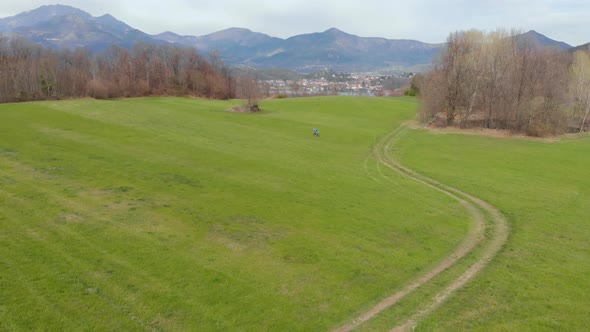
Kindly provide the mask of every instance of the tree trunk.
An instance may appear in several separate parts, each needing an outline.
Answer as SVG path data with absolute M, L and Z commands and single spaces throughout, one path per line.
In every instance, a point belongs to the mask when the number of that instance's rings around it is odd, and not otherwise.
M 582 133 L 583 132 L 585 127 L 585 123 L 590 112 L 590 103 L 587 103 L 586 110 L 585 114 L 582 120 L 582 122 L 580 128 L 580 133 Z

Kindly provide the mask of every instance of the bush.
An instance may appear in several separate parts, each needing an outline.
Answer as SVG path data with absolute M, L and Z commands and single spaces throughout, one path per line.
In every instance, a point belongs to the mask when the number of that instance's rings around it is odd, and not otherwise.
M 108 99 L 109 97 L 109 93 L 108 89 L 102 81 L 98 80 L 93 80 L 88 83 L 88 90 L 91 97 L 97 99 Z
M 417 95 L 418 94 L 416 89 L 412 87 L 411 87 L 407 89 L 406 89 L 404 93 L 407 96 L 411 96 L 413 97 Z

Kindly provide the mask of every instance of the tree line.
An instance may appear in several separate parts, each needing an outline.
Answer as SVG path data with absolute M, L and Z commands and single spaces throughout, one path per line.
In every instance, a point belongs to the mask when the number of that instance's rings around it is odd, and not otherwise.
M 236 98 L 238 80 L 232 76 L 229 69 L 223 63 L 218 52 L 212 52 L 207 59 L 194 49 L 167 45 L 156 45 L 144 43 L 138 43 L 130 50 L 114 45 L 99 53 L 93 53 L 86 49 L 64 50 L 55 50 L 43 47 L 20 38 L 14 38 L 0 35 L 0 102 L 11 102 L 50 99 L 90 97 L 100 99 L 104 98 L 133 97 L 153 95 L 189 95 L 217 99 Z
M 590 109 L 590 57 L 588 52 L 579 51 L 574 54 L 562 50 L 534 45 L 529 41 L 518 38 L 518 32 L 498 31 L 487 33 L 475 30 L 451 33 L 448 38 L 446 48 L 435 61 L 434 69 L 423 77 L 419 87 L 423 102 L 419 115 L 424 122 L 436 122 L 442 126 L 478 127 L 504 129 L 535 136 L 553 135 L 569 131 L 580 131 L 587 128 Z

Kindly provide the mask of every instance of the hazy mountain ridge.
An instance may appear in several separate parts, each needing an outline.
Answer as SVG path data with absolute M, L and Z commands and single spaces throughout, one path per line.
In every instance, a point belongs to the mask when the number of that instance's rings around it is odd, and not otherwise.
M 431 44 L 413 40 L 370 37 L 361 37 L 344 32 L 335 28 L 320 32 L 299 35 L 284 39 L 241 28 L 231 28 L 201 36 L 182 36 L 170 31 L 155 35 L 150 35 L 134 28 L 108 14 L 95 17 L 77 8 L 61 5 L 48 5 L 10 17 L 0 19 L 0 33 L 19 34 L 32 41 L 53 48 L 69 48 L 84 47 L 94 50 L 103 50 L 114 43 L 130 49 L 136 42 L 163 43 L 194 47 L 205 54 L 214 49 L 219 51 L 223 59 L 230 65 L 263 68 L 284 68 L 304 72 L 310 72 L 326 68 L 344 72 L 402 70 L 428 66 L 445 44 Z M 562 49 L 572 49 L 570 45 L 549 38 L 532 30 L 516 37 L 522 43 L 537 47 L 547 46 Z
M 0 19 L 0 27 L 7 31 L 18 28 L 23 28 L 36 25 L 49 19 L 56 16 L 71 15 L 76 15 L 86 19 L 92 19 L 91 15 L 77 8 L 61 5 L 45 5 L 47 6 L 42 6 L 36 9 L 24 12 L 11 17 Z
M 580 45 L 576 47 L 571 48 L 569 51 L 573 53 L 577 51 L 590 51 L 590 43 L 585 43 L 587 44 Z
M 117 44 L 123 47 L 132 47 L 136 42 L 143 41 L 154 43 L 162 43 L 159 40 L 130 26 L 108 14 L 99 17 L 95 17 L 77 8 L 63 5 L 48 5 L 10 17 L 0 19 L 0 32 L 20 35 L 32 41 L 48 47 L 57 48 L 72 48 L 83 47 L 95 50 L 102 50 L 113 44 Z
M 572 48 L 572 46 L 564 42 L 558 41 L 551 39 L 546 36 L 541 34 L 534 30 L 531 30 L 527 32 L 516 36 L 516 41 L 524 46 L 531 47 L 549 47 L 556 48 L 562 50 L 566 50 Z
M 169 33 L 162 34 L 155 37 L 164 41 L 171 42 L 186 46 L 193 46 L 202 51 L 218 49 L 227 61 L 235 65 L 247 65 L 262 68 L 281 67 L 306 72 L 328 67 L 338 71 L 362 71 L 382 69 L 395 66 L 404 67 L 431 63 L 432 59 L 440 50 L 442 44 L 429 44 L 411 40 L 390 40 L 383 38 L 370 38 L 355 36 L 333 28 L 323 32 L 299 35 L 284 39 L 273 37 L 245 29 L 231 28 L 200 37 L 180 36 Z

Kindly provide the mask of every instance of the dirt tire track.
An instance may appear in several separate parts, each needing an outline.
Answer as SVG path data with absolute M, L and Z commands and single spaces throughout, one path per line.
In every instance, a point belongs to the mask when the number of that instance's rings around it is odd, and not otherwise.
M 473 264 L 462 274 L 454 280 L 403 323 L 395 327 L 391 331 L 404 331 L 416 326 L 416 322 L 435 310 L 457 290 L 474 278 L 477 273 L 483 269 L 500 250 L 508 238 L 509 230 L 507 220 L 498 209 L 486 202 L 465 192 L 444 184 L 420 174 L 415 171 L 404 166 L 388 154 L 393 143 L 404 130 L 403 124 L 387 135 L 374 146 L 373 153 L 378 162 L 402 175 L 449 196 L 458 201 L 470 214 L 475 225 L 472 230 L 453 253 L 448 256 L 441 262 L 416 280 L 411 282 L 399 291 L 383 300 L 368 311 L 356 318 L 352 322 L 333 331 L 338 332 L 351 331 L 393 305 L 449 268 L 472 251 L 485 239 L 486 219 L 483 212 L 487 212 L 492 218 L 494 228 L 493 237 L 486 246 L 479 260 Z

